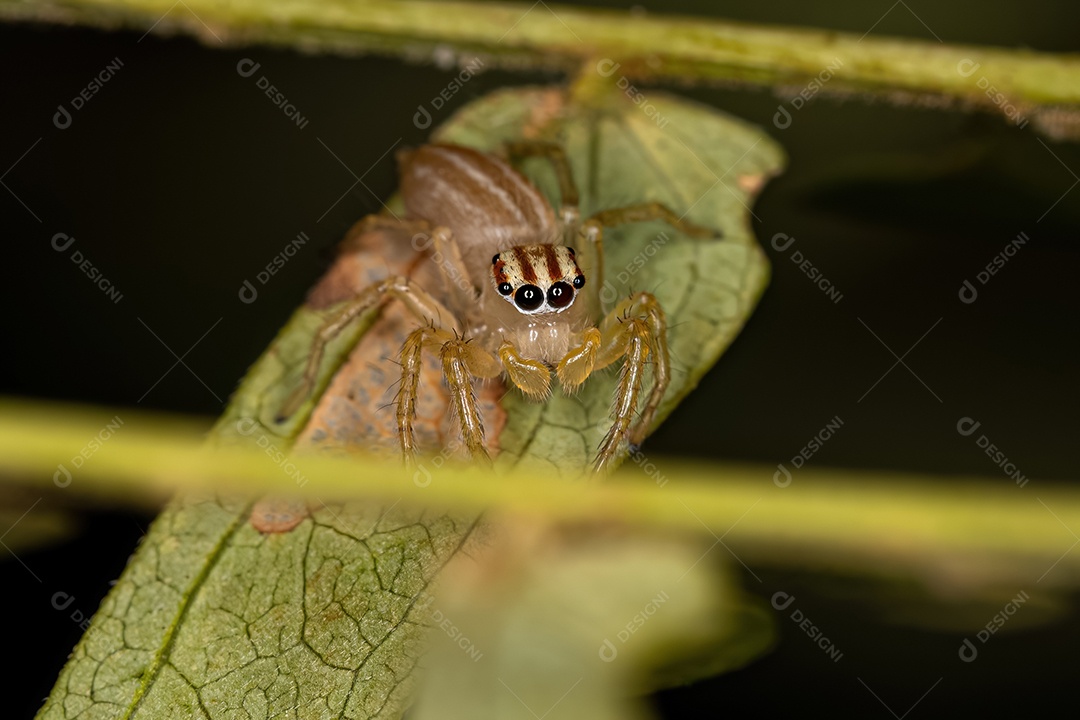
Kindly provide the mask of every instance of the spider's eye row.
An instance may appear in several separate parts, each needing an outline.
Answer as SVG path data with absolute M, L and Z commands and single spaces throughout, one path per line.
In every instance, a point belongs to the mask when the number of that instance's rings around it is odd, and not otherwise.
M 492 259 L 492 265 L 493 265 L 497 264 L 500 258 L 500 254 L 495 254 Z
M 527 284 L 521 286 L 516 292 L 514 297 L 516 305 L 523 310 L 530 311 L 537 309 L 544 302 L 544 294 L 540 288 L 534 285 Z
M 549 289 L 547 295 L 548 302 L 551 307 L 558 308 L 563 308 L 568 306 L 574 299 L 574 293 L 570 286 L 564 282 L 560 281 L 553 284 Z
M 498 285 L 497 290 L 501 295 L 506 296 L 510 294 L 513 290 L 512 286 L 508 283 L 505 282 Z
M 585 284 L 585 279 L 584 275 L 577 275 L 572 281 L 573 287 L 580 290 Z

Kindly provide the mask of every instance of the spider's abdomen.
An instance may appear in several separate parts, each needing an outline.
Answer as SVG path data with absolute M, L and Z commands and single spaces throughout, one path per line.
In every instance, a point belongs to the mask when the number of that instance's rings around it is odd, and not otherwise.
M 451 228 L 473 282 L 478 286 L 486 282 L 492 255 L 509 246 L 545 242 L 557 234 L 557 221 L 551 206 L 543 196 L 526 178 L 500 159 L 465 147 L 450 145 L 427 145 L 399 154 L 402 192 L 408 215 Z

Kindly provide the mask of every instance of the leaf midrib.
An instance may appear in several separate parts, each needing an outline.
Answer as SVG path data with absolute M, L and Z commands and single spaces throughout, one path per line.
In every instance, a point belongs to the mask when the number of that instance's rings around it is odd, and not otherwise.
M 131 720 L 138 711 L 149 690 L 156 681 L 169 658 L 172 648 L 199 591 L 220 559 L 228 548 L 234 536 L 246 523 L 255 502 L 249 500 L 238 512 L 213 549 L 181 600 L 179 609 L 172 623 L 166 631 L 163 643 L 153 659 L 151 666 L 144 674 L 142 682 L 135 692 L 128 709 L 122 720 Z

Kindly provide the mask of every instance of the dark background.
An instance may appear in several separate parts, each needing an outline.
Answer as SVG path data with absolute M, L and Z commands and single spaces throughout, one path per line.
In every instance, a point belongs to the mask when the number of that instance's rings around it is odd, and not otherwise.
M 5 243 L 0 394 L 201 415 L 209 427 L 238 381 L 329 263 L 334 245 L 355 220 L 376 210 L 396 185 L 389 147 L 425 141 L 411 117 L 451 79 L 446 71 L 387 59 L 318 57 L 270 48 L 222 49 L 186 39 L 47 26 L 0 26 L 3 102 L 0 171 L 10 192 L 0 192 Z M 995 117 L 821 98 L 799 111 L 786 131 L 771 125 L 780 99 L 766 91 L 697 89 L 679 92 L 762 125 L 789 152 L 790 169 L 767 187 L 755 208 L 762 243 L 780 232 L 797 238 L 787 253 L 765 247 L 774 263 L 773 281 L 738 342 L 648 444 L 649 457 L 667 454 L 771 464 L 790 460 L 829 419 L 839 415 L 845 424 L 812 460 L 811 465 L 982 475 L 991 483 L 1013 483 L 954 426 L 969 415 L 1036 486 L 1076 474 L 1070 439 L 1077 435 L 1075 262 L 1080 146 L 1052 142 Z M 1005 628 L 971 665 L 958 662 L 957 649 L 968 631 L 938 632 L 885 620 L 879 594 L 851 579 L 755 568 L 763 583 L 746 582 L 752 592 L 787 591 L 845 654 L 834 664 L 783 616 L 779 648 L 747 669 L 658 697 L 665 717 L 802 715 L 873 717 L 901 716 L 933 686 L 909 717 L 1045 715 L 1070 699 L 1080 625 L 1070 612 L 1043 626 Z M 152 517 L 89 507 L 70 542 L 19 556 L 41 581 L 5 553 L 0 570 L 9 664 L 4 674 L 6 716 L 27 717 L 37 709 L 82 630 L 49 604 L 54 592 L 67 591 L 86 614 L 95 610 Z M 927 39 L 1071 52 L 1080 49 L 1072 3 L 1042 0 L 993 9 L 972 1 L 943 8 L 922 0 L 892 5 L 886 1 L 834 3 L 827 13 L 796 2 L 679 3 L 664 10 Z M 559 81 L 556 76 L 491 71 L 471 80 L 435 119 L 497 87 Z M 237 290 L 302 230 L 312 239 L 246 306 Z M 1031 240 L 967 306 L 957 291 L 1021 231 Z M 299 130 L 235 67 L 250 57 L 310 122 Z M 59 231 L 75 237 L 77 248 L 124 294 L 115 305 L 49 241 Z M 116 56 L 124 66 L 61 132 L 51 117 Z M 789 259 L 798 248 L 844 295 L 834 305 Z M 863 323 L 900 357 L 930 329 L 902 364 L 859 400 L 896 360 Z M 364 180 L 349 191 L 353 178 L 329 150 Z M 1008 598 L 977 617 L 988 619 Z

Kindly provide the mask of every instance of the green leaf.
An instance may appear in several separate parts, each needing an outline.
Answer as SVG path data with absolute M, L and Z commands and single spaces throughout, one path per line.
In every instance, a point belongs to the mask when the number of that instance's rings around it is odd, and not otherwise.
M 39 718 L 399 717 L 409 702 L 430 608 L 422 601 L 437 572 L 473 538 L 478 519 L 358 502 L 330 506 L 316 501 L 291 529 L 266 533 L 278 512 L 242 500 L 187 496 L 178 499 L 160 516 L 71 656 Z M 642 200 L 662 200 L 694 221 L 723 230 L 720 241 L 690 240 L 659 224 L 643 224 L 607 234 L 607 266 L 618 295 L 639 288 L 655 292 L 668 311 L 672 354 L 679 367 L 659 417 L 667 414 L 715 361 L 743 324 L 765 283 L 766 263 L 748 228 L 746 204 L 781 163 L 780 151 L 756 129 L 705 108 L 656 93 L 648 99 L 667 122 L 665 127 L 610 88 L 579 86 L 572 98 L 550 89 L 505 91 L 483 99 L 465 109 L 441 131 L 440 138 L 485 147 L 519 136 L 557 138 L 565 142 L 581 185 L 585 211 Z M 294 444 L 334 452 L 354 446 L 385 446 L 394 453 L 393 412 L 378 412 L 393 381 L 393 358 L 411 321 L 392 306 L 362 319 L 328 347 L 312 400 L 283 425 L 274 420 L 296 381 L 325 311 L 380 273 L 402 271 L 416 258 L 410 246 L 375 233 L 351 234 L 342 256 L 246 377 L 212 435 L 216 444 L 252 443 L 266 452 L 270 467 L 301 487 L 306 479 L 288 458 Z M 497 384 L 487 389 L 485 413 L 507 464 L 522 459 L 549 463 L 561 474 L 581 474 L 605 426 L 613 379 L 598 375 L 577 398 L 556 396 L 547 404 L 526 403 L 511 392 L 500 408 Z M 417 435 L 437 446 L 447 412 L 436 374 L 426 377 Z M 623 283 L 617 275 L 641 254 L 645 259 Z M 426 466 L 416 483 L 432 481 Z M 364 466 L 357 465 L 356 482 L 363 483 Z M 437 472 L 441 456 L 426 462 Z

